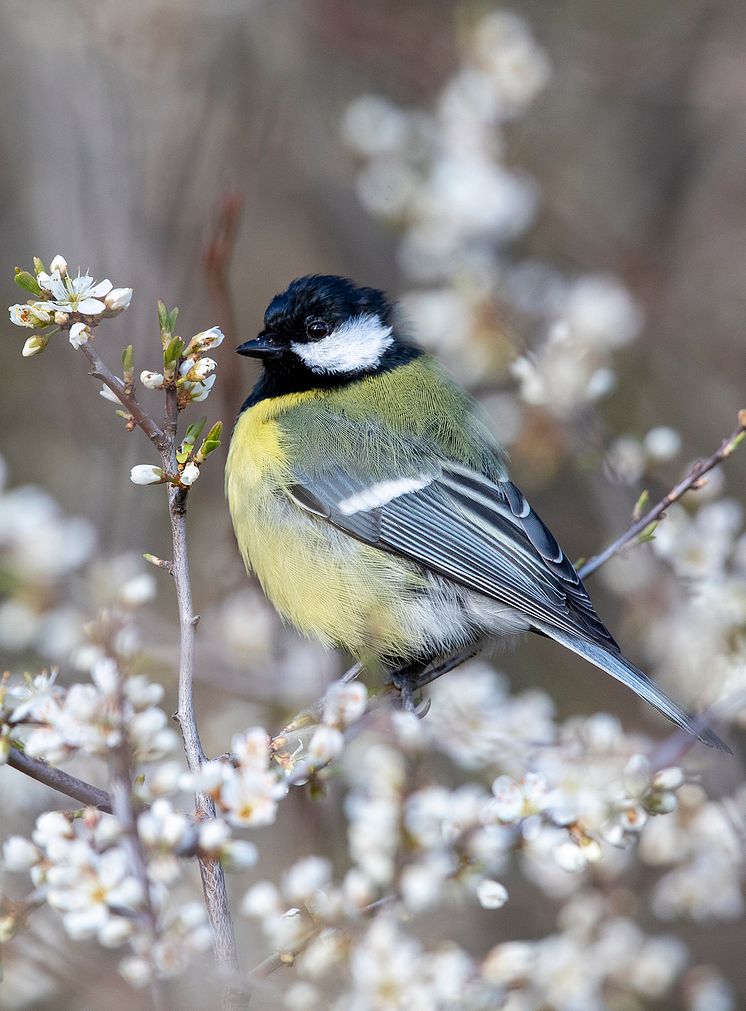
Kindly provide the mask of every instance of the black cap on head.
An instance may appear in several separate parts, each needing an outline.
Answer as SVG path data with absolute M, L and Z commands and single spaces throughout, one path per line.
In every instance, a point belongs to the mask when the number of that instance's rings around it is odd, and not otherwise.
M 308 275 L 294 280 L 285 291 L 275 296 L 266 310 L 263 330 L 256 338 L 239 346 L 238 353 L 261 359 L 265 370 L 264 377 L 260 382 L 262 396 L 342 384 L 394 367 L 418 355 L 419 350 L 400 340 L 394 332 L 394 307 L 381 290 L 359 286 L 347 278 L 331 275 Z
M 364 314 L 375 314 L 384 325 L 391 325 L 392 307 L 384 293 L 378 289 L 358 286 L 348 278 L 332 275 L 309 275 L 293 280 L 286 290 L 273 298 L 266 311 L 264 321 L 265 329 L 278 333 L 286 333 L 294 339 L 304 339 L 306 318 L 318 317 L 326 321 L 332 330 L 352 317 Z

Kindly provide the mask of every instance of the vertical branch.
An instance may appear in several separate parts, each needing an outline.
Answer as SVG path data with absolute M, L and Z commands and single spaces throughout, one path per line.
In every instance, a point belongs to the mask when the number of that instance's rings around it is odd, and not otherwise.
M 204 758 L 194 707 L 193 692 L 197 617 L 193 607 L 187 545 L 186 520 L 187 489 L 168 485 L 169 515 L 172 535 L 173 559 L 171 570 L 174 578 L 178 606 L 180 639 L 178 695 L 176 718 L 182 734 L 187 762 L 191 772 L 198 773 Z M 246 1005 L 242 989 L 230 982 L 240 980 L 240 969 L 224 873 L 218 860 L 199 855 L 198 859 L 206 908 L 213 933 L 215 955 L 221 973 L 228 982 L 224 986 L 222 1000 L 224 1011 L 238 1011 Z M 135 423 L 142 429 L 159 452 L 164 470 L 171 475 L 177 473 L 176 440 L 178 417 L 178 394 L 173 382 L 166 390 L 166 404 L 164 424 L 162 429 L 142 410 L 133 393 L 110 371 L 89 342 L 82 349 L 91 366 L 91 373 L 114 392 Z M 197 820 L 207 820 L 217 815 L 212 798 L 199 794 L 195 798 Z
M 187 490 L 169 485 L 168 494 L 173 553 L 172 568 L 177 600 L 180 636 L 177 720 L 181 731 L 188 765 L 191 773 L 198 773 L 205 757 L 200 738 L 194 707 L 194 680 L 196 641 L 196 628 L 199 618 L 194 612 L 189 565 L 186 524 Z M 222 974 L 229 980 L 239 981 L 240 969 L 224 871 L 218 859 L 197 855 L 206 907 L 213 934 L 215 955 Z M 162 467 L 170 474 L 177 471 L 176 447 L 176 430 L 178 414 L 177 390 L 172 386 L 166 392 L 165 444 L 161 450 Z M 196 794 L 195 799 L 197 821 L 208 820 L 217 817 L 213 799 L 203 794 Z M 245 1003 L 240 988 L 227 984 L 223 992 L 223 1008 L 227 1011 L 238 1011 Z

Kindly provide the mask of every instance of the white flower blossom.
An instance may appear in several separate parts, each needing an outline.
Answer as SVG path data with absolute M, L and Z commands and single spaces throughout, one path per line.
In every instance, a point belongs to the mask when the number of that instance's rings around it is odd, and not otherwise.
M 3 843 L 3 863 L 6 870 L 14 872 L 22 872 L 30 870 L 42 858 L 41 850 L 30 841 L 20 836 L 11 836 Z
M 77 349 L 86 344 L 92 335 L 90 328 L 87 324 L 80 322 L 76 322 L 71 326 L 69 334 L 69 341 L 72 347 Z
M 323 722 L 330 726 L 335 726 L 343 728 L 357 721 L 365 712 L 367 704 L 368 694 L 366 687 L 362 682 L 356 681 L 349 684 L 338 682 L 332 685 L 327 691 L 324 703 Z
M 194 402 L 201 402 L 205 400 L 209 394 L 216 380 L 215 374 L 213 373 L 200 382 L 185 382 L 182 387 L 189 395 L 190 400 Z
M 315 731 L 308 746 L 308 757 L 313 765 L 322 765 L 337 757 L 342 752 L 344 745 L 344 737 L 341 731 L 328 725 L 320 725 Z
M 483 908 L 490 909 L 499 909 L 508 901 L 508 895 L 507 891 L 503 885 L 495 880 L 485 879 L 477 885 L 477 896 L 480 904 Z
M 23 304 L 16 304 L 9 307 L 9 313 L 11 322 L 18 326 L 33 328 L 34 327 L 47 327 L 52 321 L 52 315 L 49 311 L 45 302 L 32 302 Z
M 257 826 L 273 824 L 276 816 L 277 802 L 287 792 L 287 788 L 273 773 L 256 771 L 251 769 L 236 770 L 229 766 L 220 793 L 220 805 L 224 812 L 226 818 L 231 824 L 239 826 Z
M 198 355 L 221 345 L 225 338 L 221 330 L 218 326 L 214 326 L 209 329 L 198 333 L 191 340 L 186 350 L 186 354 L 191 355 Z
M 188 357 L 180 366 L 180 376 L 188 378 L 190 382 L 197 383 L 202 382 L 210 373 L 214 371 L 217 365 L 214 359 L 208 357 L 204 357 L 195 361 Z
M 79 313 L 83 315 L 97 315 L 105 311 L 107 305 L 101 299 L 110 293 L 113 286 L 108 279 L 98 282 L 88 275 L 73 277 L 66 272 L 63 276 L 59 269 L 55 269 L 49 274 L 42 272 L 38 275 L 38 284 L 52 296 L 45 304 L 57 310 L 67 313 Z

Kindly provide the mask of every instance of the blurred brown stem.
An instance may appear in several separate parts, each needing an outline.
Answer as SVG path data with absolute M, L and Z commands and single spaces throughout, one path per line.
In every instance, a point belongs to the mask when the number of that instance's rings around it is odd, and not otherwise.
M 243 209 L 243 198 L 235 193 L 228 193 L 221 200 L 213 229 L 203 254 L 203 264 L 209 292 L 214 307 L 218 325 L 230 339 L 221 353 L 225 356 L 224 360 L 227 366 L 227 357 L 232 351 L 237 334 L 237 320 L 230 287 L 230 266 L 233 258 L 238 231 Z M 240 371 L 235 368 L 227 367 L 223 373 L 222 392 L 226 416 L 234 415 L 237 411 L 243 390 Z

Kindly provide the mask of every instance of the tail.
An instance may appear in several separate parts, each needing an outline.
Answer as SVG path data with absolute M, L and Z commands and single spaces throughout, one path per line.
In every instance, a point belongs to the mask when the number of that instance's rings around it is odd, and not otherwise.
M 703 725 L 701 720 L 676 704 L 645 674 L 629 662 L 623 655 L 583 637 L 545 623 L 533 622 L 539 631 L 564 645 L 626 685 L 670 720 L 706 745 L 719 751 L 731 754 L 731 750 L 714 731 Z

